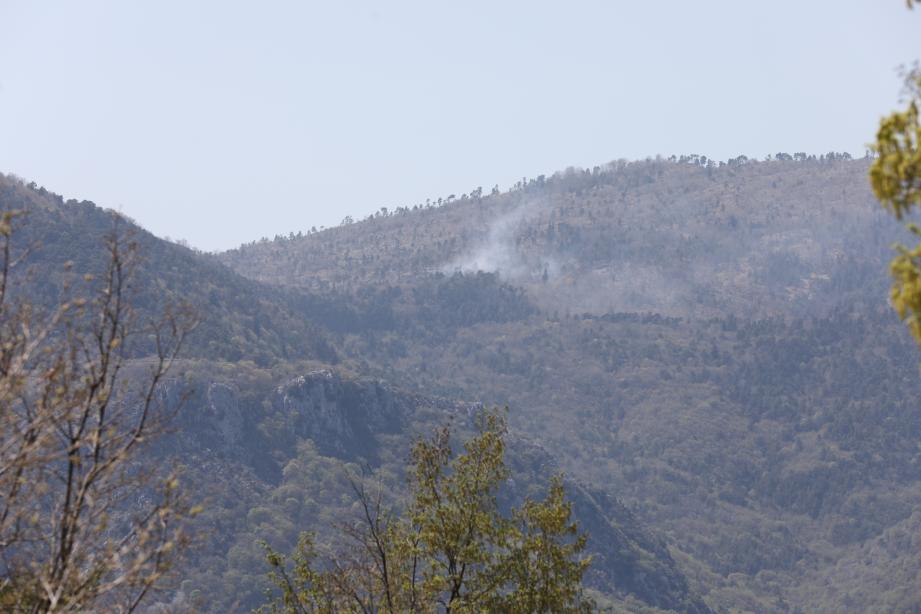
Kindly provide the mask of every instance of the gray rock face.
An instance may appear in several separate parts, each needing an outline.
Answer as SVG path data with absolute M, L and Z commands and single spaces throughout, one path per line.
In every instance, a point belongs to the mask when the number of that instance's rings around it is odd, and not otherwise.
M 236 390 L 225 384 L 216 382 L 211 384 L 208 388 L 206 397 L 207 401 L 206 408 L 214 420 L 216 429 L 224 448 L 230 448 L 241 444 L 244 434 L 245 420 L 240 408 Z
M 328 370 L 317 370 L 286 381 L 257 391 L 243 389 L 240 381 L 212 381 L 198 386 L 198 391 L 182 411 L 178 455 L 196 458 L 194 481 L 218 495 L 224 488 L 237 488 L 240 499 L 225 504 L 251 508 L 267 504 L 265 499 L 281 482 L 281 468 L 295 455 L 299 440 L 311 440 L 320 454 L 347 462 L 367 462 L 372 468 L 380 465 L 382 442 L 402 441 L 406 446 L 414 435 L 426 435 L 435 424 L 453 423 L 459 433 L 470 431 L 478 405 L 425 396 L 398 390 L 379 380 L 346 378 Z M 567 480 L 567 490 L 579 523 L 590 535 L 589 549 L 597 562 L 587 579 L 590 585 L 613 594 L 630 595 L 651 606 L 696 614 L 710 611 L 692 592 L 666 547 L 618 502 L 594 492 L 578 482 Z M 524 497 L 539 492 L 549 476 L 560 471 L 553 458 L 541 446 L 511 434 L 507 458 L 512 475 L 502 506 L 520 506 Z M 179 396 L 178 387 L 167 389 L 166 395 Z M 230 548 L 233 530 L 224 535 Z M 389 470 L 403 470 L 388 464 Z
M 247 445 L 247 435 L 255 425 L 254 416 L 248 416 L 241 406 L 239 390 L 232 384 L 224 382 L 211 382 L 202 386 L 184 403 L 178 417 L 179 425 L 179 439 L 186 445 L 196 445 L 201 452 L 217 454 L 221 456 L 237 456 L 241 448 Z M 164 387 L 161 394 L 164 404 L 168 407 L 177 407 L 186 392 L 181 384 L 169 381 Z
M 276 389 L 271 400 L 272 409 L 293 417 L 295 433 L 298 437 L 312 439 L 324 452 L 338 455 L 372 450 L 375 446 L 374 433 L 393 432 L 401 427 L 404 417 L 414 408 L 406 399 L 397 399 L 391 390 L 379 382 L 373 380 L 357 382 L 343 380 L 329 371 L 321 370 L 297 377 Z

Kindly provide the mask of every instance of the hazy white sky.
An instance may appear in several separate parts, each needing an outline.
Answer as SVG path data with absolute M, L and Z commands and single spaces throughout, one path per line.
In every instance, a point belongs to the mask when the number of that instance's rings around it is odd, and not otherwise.
M 20 175 L 65 195 L 120 209 L 157 234 L 186 239 L 205 250 L 224 249 L 261 237 L 338 223 L 343 217 L 499 184 L 503 189 L 517 180 L 573 166 L 590 166 L 616 159 L 698 152 L 719 159 L 744 154 L 845 151 L 861 155 L 881 115 L 896 106 L 900 86 L 895 67 L 921 57 L 921 10 L 908 11 L 903 0 L 645 1 L 374 2 L 345 0 L 318 2 L 115 2 L 45 2 L 0 0 L 0 171 Z

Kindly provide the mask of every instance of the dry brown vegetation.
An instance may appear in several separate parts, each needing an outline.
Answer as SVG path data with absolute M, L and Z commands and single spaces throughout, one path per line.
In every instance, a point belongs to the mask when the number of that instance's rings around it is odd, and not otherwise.
M 62 288 L 63 299 L 50 306 L 35 303 L 22 289 L 21 266 L 30 252 L 15 241 L 18 212 L 6 211 L 0 219 L 0 489 L 0 605 L 8 612 L 63 612 L 88 610 L 133 611 L 169 569 L 185 539 L 183 517 L 188 513 L 175 475 L 165 475 L 138 461 L 141 446 L 163 427 L 167 412 L 155 395 L 194 320 L 183 310 L 169 312 L 157 322 L 143 323 L 135 320 L 130 300 L 130 285 L 136 262 L 136 246 L 113 228 L 104 246 L 108 261 L 98 282 L 85 278 L 93 290 L 87 298 L 70 286 Z M 152 358 L 126 378 L 126 347 L 137 342 L 152 349 Z M 124 497 L 147 499 L 126 509 Z

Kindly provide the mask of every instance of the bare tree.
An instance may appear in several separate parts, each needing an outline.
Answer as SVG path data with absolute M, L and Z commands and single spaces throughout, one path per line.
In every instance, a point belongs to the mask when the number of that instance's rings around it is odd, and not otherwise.
M 106 266 L 99 278 L 85 277 L 89 295 L 80 298 L 69 283 L 49 307 L 11 290 L 24 254 L 17 255 L 13 243 L 15 212 L 5 212 L 0 219 L 0 610 L 14 612 L 133 611 L 164 576 L 186 538 L 183 521 L 195 512 L 182 499 L 175 474 L 163 475 L 143 462 L 138 453 L 145 441 L 162 430 L 171 412 L 157 392 L 195 320 L 188 308 L 168 309 L 154 321 L 141 321 L 131 304 L 131 281 L 138 263 L 138 245 L 119 229 L 117 218 L 105 242 Z M 148 358 L 130 360 L 129 348 L 151 354 Z

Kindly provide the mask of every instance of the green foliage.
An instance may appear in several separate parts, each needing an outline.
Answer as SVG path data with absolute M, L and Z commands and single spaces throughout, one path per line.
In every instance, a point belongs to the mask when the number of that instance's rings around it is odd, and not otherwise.
M 500 513 L 496 495 L 509 474 L 504 459 L 507 428 L 504 416 L 494 411 L 479 414 L 476 434 L 464 443 L 463 452 L 454 456 L 448 427 L 439 428 L 430 440 L 418 440 L 412 449 L 411 501 L 405 514 L 400 517 L 381 507 L 380 488 L 373 498 L 357 482 L 354 489 L 363 514 L 359 523 L 341 527 L 353 547 L 334 556 L 325 571 L 319 570 L 312 534 L 303 533 L 289 561 L 266 544 L 267 560 L 276 592 L 263 611 L 292 613 L 361 612 L 427 612 L 466 613 L 490 611 L 537 613 L 589 611 L 591 604 L 583 595 L 581 581 L 591 559 L 582 555 L 587 540 L 571 519 L 571 503 L 566 500 L 561 477 L 553 478 L 544 501 L 528 500 L 508 517 Z
M 330 590 L 330 578 L 325 574 L 314 570 L 316 555 L 313 534 L 304 531 L 300 536 L 290 560 L 272 550 L 268 545 L 264 545 L 266 553 L 266 560 L 271 569 L 268 575 L 269 579 L 281 592 L 281 596 L 273 599 L 268 605 L 259 611 L 268 612 L 334 614 L 336 611 L 337 600 Z M 272 596 L 270 590 L 266 596 Z
M 906 78 L 910 98 L 905 111 L 896 111 L 881 120 L 874 148 L 878 156 L 870 168 L 870 180 L 874 193 L 884 207 L 900 220 L 915 208 L 921 206 L 921 125 L 919 121 L 919 105 L 921 101 L 921 75 L 914 71 Z M 901 318 L 905 320 L 916 340 L 921 344 L 921 243 L 912 248 L 899 244 L 895 246 L 898 252 L 889 265 L 893 281 L 890 295 L 893 306 Z M 909 231 L 916 236 L 921 235 L 921 230 L 916 224 L 907 224 Z
M 874 149 L 878 156 L 871 166 L 870 171 L 871 184 L 876 195 L 884 206 L 900 220 L 915 207 L 921 206 L 921 125 L 919 125 L 919 90 L 921 90 L 921 75 L 912 75 L 908 78 L 911 97 L 905 110 L 894 112 L 881 120 Z
M 464 444 L 464 452 L 452 462 L 449 432 L 446 427 L 439 430 L 431 441 L 418 441 L 412 452 L 413 463 L 411 521 L 418 533 L 423 555 L 429 563 L 425 572 L 427 584 L 439 593 L 438 601 L 446 604 L 447 608 L 474 610 L 482 607 L 482 598 L 495 592 L 504 579 L 496 568 L 495 551 L 506 546 L 509 530 L 507 521 L 499 515 L 495 497 L 500 485 L 507 477 L 507 470 L 503 462 L 505 450 L 505 423 L 499 416 L 491 413 L 480 415 L 479 434 Z
M 578 558 L 586 543 L 586 535 L 578 533 L 577 526 L 570 520 L 572 503 L 566 500 L 562 480 L 558 475 L 552 479 L 545 501 L 535 501 L 528 499 L 516 515 L 519 525 L 514 529 L 512 541 L 516 544 L 504 565 L 518 590 L 502 594 L 491 604 L 493 611 L 512 612 L 552 612 L 556 613 L 589 611 L 591 604 L 580 595 L 582 577 L 590 563 L 590 558 Z

